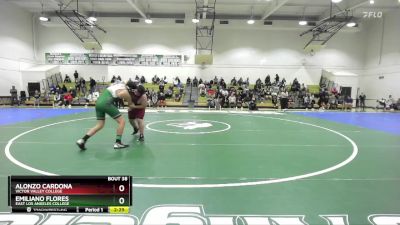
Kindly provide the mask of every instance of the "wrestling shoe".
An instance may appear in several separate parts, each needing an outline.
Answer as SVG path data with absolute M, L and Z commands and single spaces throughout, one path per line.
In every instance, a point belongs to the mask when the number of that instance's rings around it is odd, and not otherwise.
M 114 149 L 121 149 L 129 147 L 129 145 L 127 145 L 120 143 L 116 142 L 114 145 Z
M 140 142 L 144 142 L 144 136 L 141 135 L 138 140 Z
M 133 135 L 137 134 L 139 130 L 136 128 L 134 128 L 134 130 L 132 134 Z
M 85 143 L 86 142 L 82 139 L 79 139 L 76 143 L 81 150 L 86 150 Z

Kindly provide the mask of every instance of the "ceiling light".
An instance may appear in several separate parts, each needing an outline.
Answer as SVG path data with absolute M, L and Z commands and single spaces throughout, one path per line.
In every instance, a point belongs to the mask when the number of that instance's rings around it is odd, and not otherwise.
M 339 3 L 343 0 L 332 0 L 333 3 Z
M 39 19 L 40 21 L 44 21 L 45 22 L 49 21 L 49 18 L 45 16 L 40 16 Z
M 255 23 L 256 22 L 252 19 L 248 20 L 247 23 L 251 25 Z
M 347 27 L 355 27 L 357 24 L 355 22 L 351 21 L 352 22 L 347 23 Z
M 145 19 L 145 23 L 150 24 L 154 23 L 153 22 L 151 19 L 147 18 Z
M 91 17 L 88 17 L 88 21 L 92 22 L 96 22 L 97 20 L 97 18 L 93 16 L 89 16 Z
M 307 25 L 307 21 L 301 20 L 303 21 L 299 21 L 299 25 L 303 25 L 301 26 Z
M 193 18 L 192 20 L 193 24 L 194 22 L 195 24 L 200 22 L 200 20 L 196 18 Z
M 374 4 L 376 2 L 374 0 L 370 0 L 370 4 Z

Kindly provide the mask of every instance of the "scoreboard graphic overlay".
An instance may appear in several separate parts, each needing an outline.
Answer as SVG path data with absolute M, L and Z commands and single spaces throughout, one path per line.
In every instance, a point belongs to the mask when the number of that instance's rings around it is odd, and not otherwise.
M 131 186 L 132 180 L 132 176 L 56 176 L 52 177 L 46 176 L 11 176 L 8 178 L 9 188 L 9 198 L 8 205 L 12 208 L 12 212 L 34 212 L 60 212 L 64 213 L 68 212 L 77 213 L 129 213 L 129 208 L 132 204 L 132 191 Z

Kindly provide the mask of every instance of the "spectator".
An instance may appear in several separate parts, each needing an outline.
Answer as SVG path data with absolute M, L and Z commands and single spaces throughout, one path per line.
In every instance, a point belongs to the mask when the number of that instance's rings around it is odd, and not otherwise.
M 115 82 L 117 79 L 115 76 L 114 74 L 111 80 L 111 83 L 115 83 Z
M 198 78 L 197 80 L 196 75 L 193 80 L 193 87 L 197 87 L 199 82 L 198 83 Z
M 396 103 L 394 107 L 394 109 L 399 110 L 400 108 L 400 98 L 399 98 Z
M 71 108 L 71 106 L 73 99 L 72 91 L 70 91 L 64 94 L 64 102 L 65 104 L 63 105 L 69 108 Z
M 34 103 L 34 107 L 40 107 L 40 97 L 41 95 L 39 91 L 37 90 L 35 90 L 34 97 L 35 98 Z
M 166 99 L 167 97 L 168 99 L 173 97 L 173 92 L 174 94 L 173 90 L 173 86 L 169 86 L 169 87 L 166 92 L 165 95 Z
M 78 80 L 79 75 L 77 71 L 77 70 L 75 70 L 74 75 L 73 73 L 75 80 L 75 84 Z
M 164 82 L 160 82 L 159 86 L 159 90 L 160 92 L 164 92 L 165 85 Z
M 117 80 L 121 82 L 122 80 L 121 76 L 119 76 L 118 75 Z
M 71 81 L 70 77 L 66 74 L 65 76 L 64 83 L 71 83 Z
M 14 87 L 16 86 L 12 86 L 11 90 L 10 88 L 11 100 L 11 106 L 13 106 L 15 104 L 19 105 L 18 98 L 18 92 L 16 88 Z
M 83 96 L 85 96 L 87 91 L 86 84 L 86 80 L 85 82 L 84 78 L 80 78 L 80 89 Z
M 54 96 L 54 100 L 53 98 L 54 102 L 53 107 L 61 107 L 63 104 L 63 98 L 61 93 L 60 92 L 56 92 Z
M 236 77 L 232 77 L 234 78 L 231 80 L 231 85 L 233 86 L 237 86 L 237 82 Z
M 243 82 L 243 78 L 241 77 L 240 77 L 237 83 L 238 83 L 239 86 L 242 86 Z
M 182 95 L 180 93 L 176 93 L 175 96 L 175 102 L 180 102 L 181 100 Z
M 187 80 L 186 84 L 189 85 L 191 84 L 191 80 L 189 76 L 187 79 Z
M 389 95 L 389 98 L 386 100 L 385 105 L 386 105 L 385 109 L 390 110 L 390 109 L 394 109 L 394 105 L 395 101 L 393 97 L 391 96 L 393 95 Z
M 218 80 L 217 76 L 215 76 L 213 82 L 216 86 L 218 84 Z
M 270 74 L 269 76 L 269 73 L 265 79 L 265 84 L 267 87 L 271 86 Z
M 202 82 L 198 87 L 200 96 L 204 97 L 206 94 L 206 88 L 204 84 Z
M 155 76 L 152 78 L 152 84 L 158 84 L 159 83 L 159 79 L 157 75 L 153 75 Z M 157 81 L 157 79 L 158 79 L 158 80 Z
M 313 104 L 312 102 L 314 101 L 313 96 L 309 93 L 308 92 L 304 98 L 304 105 L 306 109 L 306 110 L 311 109 L 313 108 Z
M 256 103 L 255 97 L 254 99 L 253 97 L 249 103 L 249 110 L 253 111 L 254 110 L 258 110 Z
M 338 104 L 336 96 L 334 94 L 330 94 L 329 97 L 329 101 L 327 107 L 329 109 L 336 109 Z
M 68 91 L 66 86 L 65 85 L 64 83 L 63 86 L 61 90 L 61 94 L 63 94 L 67 92 Z
M 158 106 L 162 108 L 162 107 L 166 107 L 166 101 L 165 103 L 166 98 L 164 92 L 159 91 L 158 94 Z
M 352 109 L 353 99 L 348 95 L 346 95 L 344 99 L 344 108 L 342 109 L 346 110 L 348 109 L 350 110 Z
M 283 88 L 286 86 L 286 80 L 287 79 L 283 78 L 280 84 L 280 87 Z
M 140 81 L 140 82 L 142 85 L 146 83 L 146 80 L 144 76 L 141 76 Z
M 91 94 L 95 91 L 96 87 L 96 82 L 91 76 L 90 79 L 90 94 Z
M 284 110 L 288 109 L 288 101 L 289 95 L 287 91 L 285 90 L 284 90 L 280 93 L 280 97 L 281 109 Z
M 236 107 L 236 97 L 234 92 L 232 92 L 229 97 L 228 99 L 229 105 L 230 108 L 235 107 Z
M 199 82 L 200 85 L 201 83 L 202 85 L 203 81 L 200 77 Z
M 360 106 L 363 112 L 364 110 L 365 112 L 365 105 L 366 95 L 362 92 L 359 97 L 360 102 Z
M 279 83 L 279 79 L 280 79 L 278 74 L 276 74 L 275 79 L 275 84 L 278 84 Z

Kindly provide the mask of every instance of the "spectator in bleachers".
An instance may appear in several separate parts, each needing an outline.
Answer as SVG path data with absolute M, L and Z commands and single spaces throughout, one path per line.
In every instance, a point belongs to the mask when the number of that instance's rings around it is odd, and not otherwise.
M 115 82 L 117 79 L 115 76 L 114 74 L 110 82 L 112 83 L 116 83 Z
M 394 105 L 395 101 L 393 97 L 391 96 L 393 95 L 389 95 L 389 96 L 385 103 L 385 109 L 387 110 L 394 109 Z
M 278 74 L 276 74 L 275 79 L 275 84 L 278 84 L 280 79 Z
M 168 82 L 167 78 L 165 77 L 167 76 L 164 76 L 163 81 L 164 84 L 167 84 Z
M 400 97 L 395 104 L 394 109 L 396 110 L 400 110 Z
M 256 103 L 256 102 L 255 98 L 252 98 L 249 103 L 248 106 L 249 104 L 249 110 L 253 111 L 254 110 L 258 110 Z
M 73 98 L 77 97 L 77 93 L 76 89 L 70 89 L 69 91 L 71 94 Z M 68 93 L 67 91 L 66 93 Z
M 180 102 L 182 97 L 182 95 L 179 91 L 179 93 L 175 93 L 175 102 Z
M 332 87 L 331 92 L 333 94 L 336 96 L 338 95 L 338 91 L 336 87 Z
M 269 73 L 265 79 L 265 86 L 267 87 L 271 86 L 270 74 L 269 76 Z
M 206 88 L 204 84 L 202 83 L 198 85 L 199 92 L 200 96 L 204 97 L 206 94 Z
M 243 79 L 244 78 L 240 77 L 237 83 L 239 86 L 243 86 L 241 85 L 245 82 L 243 82 Z
M 193 87 L 197 87 L 198 85 L 198 78 L 197 80 L 196 75 L 193 80 Z
M 54 107 L 61 107 L 63 104 L 63 98 L 61 93 L 60 92 L 56 92 L 54 96 Z
M 232 92 L 229 97 L 228 100 L 230 109 L 231 108 L 236 107 L 236 96 L 234 92 Z
M 178 77 L 176 77 L 173 82 L 174 87 L 177 87 L 179 82 L 178 81 Z
M 116 80 L 121 82 L 122 80 L 121 76 L 119 76 L 116 78 L 118 79 Z
M 191 81 L 190 77 L 188 77 L 186 83 L 188 85 L 192 84 L 191 83 Z
M 172 98 L 173 96 L 173 92 L 174 94 L 173 90 L 173 86 L 169 86 L 165 94 L 165 97 L 168 98 Z
M 90 78 L 90 85 L 89 83 L 90 87 L 90 94 L 91 94 L 95 91 L 96 87 L 96 82 L 91 76 Z
M 66 92 L 64 95 L 64 106 L 70 108 L 71 108 L 71 106 L 73 99 L 72 91 L 68 91 L 70 92 Z
M 218 84 L 218 80 L 217 76 L 215 76 L 213 82 L 213 84 L 217 85 Z
M 76 83 L 78 80 L 79 75 L 76 69 L 74 73 L 74 75 L 73 73 L 75 80 Z
M 249 78 L 248 76 L 245 82 L 245 85 L 248 87 L 250 85 Z
M 65 76 L 64 83 L 71 83 L 71 81 L 70 77 L 66 74 Z
M 255 89 L 260 90 L 262 89 L 262 82 L 260 78 L 259 78 L 256 80 Z
M 61 94 L 66 93 L 68 91 L 66 86 L 65 85 L 64 83 L 63 86 L 60 90 L 61 90 Z
M 327 109 L 336 109 L 338 104 L 337 101 L 337 99 L 335 95 L 334 94 L 330 94 L 329 97 L 329 101 L 327 107 Z
M 204 83 L 203 82 L 202 78 L 200 78 L 198 83 L 200 84 Z
M 279 86 L 282 88 L 285 88 L 286 86 L 286 80 L 287 79 L 283 78 L 282 79 Z
M 136 81 L 139 82 L 140 82 L 140 79 L 138 75 L 136 75 L 135 78 Z
M 75 92 L 74 99 L 78 94 L 79 96 L 80 91 L 81 83 L 80 85 L 80 81 L 79 78 L 75 84 Z
M 360 105 L 360 106 L 363 112 L 364 110 L 365 112 L 365 104 L 366 96 L 362 91 L 359 97 Z
M 140 82 L 142 85 L 146 83 L 146 80 L 144 76 L 141 76 L 140 81 Z
M 84 78 L 80 78 L 80 87 L 81 93 L 84 97 L 86 94 L 87 90 L 86 86 L 86 82 Z
M 153 75 L 155 76 L 152 78 L 152 84 L 158 84 L 159 83 L 159 79 L 157 75 Z
M 165 86 L 164 82 L 160 82 L 159 86 L 159 90 L 160 92 L 164 92 Z
M 307 110 L 310 109 L 312 109 L 314 104 L 313 102 L 314 100 L 313 96 L 309 93 L 308 92 L 304 98 L 304 105 Z
M 298 81 L 296 77 L 293 81 L 292 85 L 291 90 L 295 92 L 300 91 L 301 87 L 299 82 Z
M 220 86 L 224 89 L 228 88 L 227 87 L 227 85 L 223 79 L 222 79 L 220 83 Z
M 237 82 L 236 77 L 232 77 L 234 78 L 232 79 L 230 84 L 233 86 L 237 86 Z

